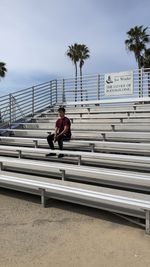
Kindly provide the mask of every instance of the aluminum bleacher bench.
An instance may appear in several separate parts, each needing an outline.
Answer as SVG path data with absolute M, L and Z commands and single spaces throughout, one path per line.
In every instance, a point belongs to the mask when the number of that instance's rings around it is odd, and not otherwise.
M 40 161 L 25 159 L 16 159 L 8 157 L 4 157 L 0 156 L 1 170 L 6 170 L 9 166 L 9 169 L 13 168 L 13 170 L 22 171 L 22 169 L 28 173 L 32 173 L 36 175 L 45 175 L 50 177 L 50 175 L 54 176 L 55 175 L 56 179 L 67 180 L 72 180 L 78 182 L 88 183 L 102 185 L 112 186 L 116 188 L 126 188 L 134 190 L 142 191 L 150 193 L 150 173 L 140 173 L 131 171 L 119 170 L 103 168 L 87 166 L 78 166 L 73 164 L 69 164 L 57 162 L 50 162 Z
M 40 195 L 41 197 L 41 203 L 44 208 L 46 204 L 46 198 L 56 199 L 78 204 L 92 207 L 113 212 L 115 212 L 145 219 L 145 228 L 146 234 L 150 234 L 150 200 L 149 195 L 147 195 L 136 193 L 126 192 L 122 190 L 110 189 L 102 187 L 92 186 L 87 185 L 83 184 L 79 184 L 72 182 L 61 181 L 57 181 L 53 179 L 48 178 L 34 177 L 30 177 L 20 176 L 16 177 L 14 174 L 10 175 L 5 175 L 4 173 L 0 173 L 0 186 L 2 187 L 30 193 Z
M 67 114 L 67 116 L 71 119 L 80 119 L 84 118 L 91 119 L 97 119 L 97 118 L 101 119 L 112 118 L 110 119 L 115 118 L 128 118 L 130 114 L 131 113 L 121 113 L 123 114 L 117 113 L 103 114 L 99 113 L 101 114 L 81 114 L 77 113 L 79 114 Z M 51 116 L 46 116 L 46 115 L 45 113 L 45 117 L 41 117 L 41 116 L 34 118 L 34 119 L 38 120 L 36 119 L 49 120 L 54 120 L 59 116 L 57 115 L 54 116 L 52 113 Z
M 81 105 L 85 105 L 102 104 L 113 104 L 130 103 L 136 103 L 141 102 L 141 98 L 139 97 L 135 97 L 131 98 L 121 98 L 123 99 L 118 98 L 114 99 L 98 100 L 91 100 L 85 101 L 69 102 L 65 102 L 61 104 L 67 106 L 77 105 L 75 106 Z M 142 97 L 142 102 L 148 102 L 148 103 L 150 102 L 150 98 L 148 97 Z
M 69 140 L 71 141 L 64 142 L 64 146 L 68 146 L 71 147 L 75 145 L 76 147 L 80 146 L 81 149 L 84 148 L 90 149 L 92 153 L 96 148 L 96 152 L 98 150 L 106 151 L 115 152 L 119 151 L 125 153 L 125 152 L 130 153 L 140 154 L 141 153 L 147 155 L 145 154 L 150 154 L 150 144 L 146 143 L 141 143 L 121 142 L 117 142 L 101 141 L 75 140 Z M 0 136 L 0 144 L 6 143 L 5 144 L 7 145 L 12 144 L 16 145 L 18 141 L 19 142 L 24 145 L 28 146 L 30 144 L 37 148 L 40 145 L 47 145 L 48 148 L 47 139 L 45 138 L 33 138 L 27 137 L 29 138 L 23 137 L 18 137 Z
M 108 114 L 82 114 L 82 117 L 80 114 L 72 115 L 67 115 L 71 121 L 76 122 L 78 120 L 82 121 L 84 118 L 84 120 L 87 119 L 90 121 L 88 122 L 92 122 L 92 120 L 96 120 L 97 119 L 102 120 L 107 119 L 119 119 L 121 123 L 123 121 L 124 121 L 128 119 L 143 119 L 141 118 L 147 119 L 145 118 L 150 119 L 150 113 L 136 113 L 130 114 L 132 113 L 124 114 L 115 114 L 112 113 Z M 52 122 L 56 121 L 57 117 L 57 116 L 53 116 L 38 117 L 31 120 L 33 121 L 39 121 Z
M 71 119 L 71 123 L 76 124 L 80 123 L 84 124 L 88 123 L 90 125 L 97 123 L 101 124 L 108 124 L 125 123 L 140 123 L 138 124 L 145 123 L 150 123 L 150 118 L 143 118 L 145 117 L 140 118 L 136 117 L 132 118 L 127 117 L 121 117 L 119 118 L 93 118 L 95 119 L 87 118 L 77 118 Z M 44 118 L 46 119 L 39 118 L 37 119 L 32 119 L 32 122 L 39 123 L 53 123 L 55 126 L 56 119 L 50 119 Z
M 137 112 L 143 112 L 150 111 L 150 106 L 139 106 L 135 105 L 129 106 L 130 105 L 121 107 L 115 106 L 110 106 L 104 107 L 100 106 L 96 108 L 93 107 L 81 108 L 76 107 L 75 109 L 70 109 L 67 107 L 66 111 L 68 115 L 77 114 L 98 114 L 105 113 L 103 114 L 114 113 L 120 113 Z M 41 113 L 41 116 L 48 115 L 56 115 L 58 114 L 57 110 L 53 110 L 55 111 L 45 111 Z
M 78 165 L 80 165 L 85 161 L 89 163 L 95 163 L 104 165 L 109 166 L 113 166 L 126 168 L 137 169 L 148 171 L 150 170 L 150 157 L 146 156 L 140 156 L 116 154 L 101 153 L 87 152 L 77 151 L 61 150 L 55 150 L 56 155 L 62 154 L 73 157 L 77 157 L 78 161 Z M 3 150 L 3 152 L 9 154 L 9 152 L 17 152 L 18 156 L 21 157 L 23 156 L 23 153 L 33 153 L 33 155 L 40 155 L 49 153 L 55 151 L 53 151 L 49 149 L 36 148 L 32 148 L 17 146 L 2 146 L 1 144 L 0 148 L 1 154 Z
M 140 141 L 146 142 L 150 142 L 150 133 L 148 132 L 129 132 L 121 131 L 117 132 L 113 131 L 74 131 L 76 132 L 72 132 L 72 139 L 75 140 L 95 140 L 114 141 L 127 141 L 132 142 L 130 141 L 137 142 L 142 142 Z M 8 129 L 0 129 L 0 132 L 6 135 L 6 133 L 15 135 L 20 136 L 31 136 L 36 138 L 37 137 L 45 137 L 50 133 L 50 129 L 12 129 L 6 128 Z
M 80 124 L 72 124 L 72 131 L 111 131 L 129 131 L 127 132 L 135 131 L 150 132 L 150 125 L 144 124 L 142 124 L 142 128 L 140 124 L 118 124 L 112 124 L 114 123 L 108 124 L 92 124 L 91 128 L 88 123 L 86 124 L 78 123 Z M 50 129 L 50 131 L 53 131 L 55 124 L 45 123 L 17 123 L 15 124 L 24 128 L 22 129 L 48 129 L 46 130 Z

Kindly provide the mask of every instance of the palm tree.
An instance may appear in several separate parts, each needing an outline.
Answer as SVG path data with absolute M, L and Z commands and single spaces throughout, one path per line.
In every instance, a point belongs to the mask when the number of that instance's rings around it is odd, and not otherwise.
M 135 56 L 135 58 L 138 64 L 138 65 L 139 70 L 142 66 L 142 61 L 141 63 L 142 58 L 142 54 L 145 49 L 146 49 L 146 45 L 149 41 L 149 36 L 146 31 L 147 31 L 148 27 L 145 28 L 144 29 L 142 25 L 140 26 L 135 26 L 135 27 L 130 29 L 127 33 L 128 37 L 125 41 L 126 48 L 131 52 L 133 52 Z
M 80 79 L 81 95 L 81 102 L 83 99 L 82 84 L 82 69 L 86 59 L 88 59 L 90 57 L 89 53 L 90 53 L 89 49 L 86 45 L 82 44 L 80 44 L 78 45 L 79 55 L 79 59 L 80 75 Z
M 73 63 L 75 67 L 75 101 L 77 101 L 77 74 L 78 76 L 77 69 L 77 63 L 79 60 L 79 47 L 77 43 L 73 43 L 75 44 L 68 46 L 67 55 Z
M 148 79 L 148 95 L 150 98 L 150 48 L 146 49 L 144 54 L 142 58 L 142 66 L 144 67 L 144 71 L 146 72 L 148 76 L 147 75 Z
M 7 70 L 5 65 L 7 65 L 3 62 L 0 62 L 0 78 L 4 78 L 6 74 Z
M 146 45 L 149 41 L 149 36 L 146 31 L 147 31 L 148 28 L 143 28 L 143 25 L 139 26 L 135 26 L 134 28 L 132 28 L 127 32 L 128 38 L 125 42 L 126 47 L 129 51 L 134 53 L 136 61 L 138 64 L 138 69 L 141 69 L 142 67 L 142 57 L 144 50 L 145 52 L 146 46 Z M 142 88 L 142 80 L 141 73 L 139 70 L 139 97 L 143 95 Z

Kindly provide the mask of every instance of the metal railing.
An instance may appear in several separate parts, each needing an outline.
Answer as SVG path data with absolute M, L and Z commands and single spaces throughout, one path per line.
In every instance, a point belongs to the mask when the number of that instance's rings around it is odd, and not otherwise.
M 86 75 L 82 77 L 78 76 L 77 78 L 70 78 L 61 80 L 57 80 L 57 103 L 71 102 L 75 101 L 76 102 L 80 101 L 97 100 L 112 99 L 121 98 L 142 97 L 149 96 L 150 98 L 150 69 L 141 69 L 139 70 L 133 70 L 131 71 L 132 75 L 132 83 L 133 88 L 132 92 L 128 94 L 114 95 L 110 95 L 110 96 L 106 94 L 106 87 L 105 89 L 106 80 L 105 73 L 98 74 L 94 75 Z
M 77 102 L 81 101 L 98 100 L 112 99 L 116 98 L 120 99 L 125 98 L 146 97 L 144 96 L 150 97 L 150 69 L 142 69 L 138 70 L 132 70 L 132 78 L 133 88 L 132 93 L 128 94 L 116 95 L 110 95 L 110 96 L 106 94 L 106 74 L 86 75 L 80 77 L 54 80 L 49 81 L 41 84 L 0 97 L 0 120 L 1 124 L 5 125 L 12 124 L 12 123 L 29 117 L 33 117 L 36 113 L 55 105 L 62 105 L 66 102 L 68 103 L 73 101 Z
M 37 85 L 26 89 L 17 91 L 18 92 L 11 93 L 5 96 L 1 96 L 0 99 L 0 114 L 1 124 L 6 125 L 10 124 L 16 121 L 18 121 L 24 119 L 24 120 L 28 117 L 32 117 L 38 112 L 45 109 L 46 108 L 54 106 L 56 104 L 57 92 L 56 80 L 53 80 L 48 82 Z

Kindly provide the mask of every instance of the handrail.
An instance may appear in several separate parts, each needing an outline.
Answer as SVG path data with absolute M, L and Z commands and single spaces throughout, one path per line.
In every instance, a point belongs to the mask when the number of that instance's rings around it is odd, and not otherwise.
M 116 89 L 116 95 L 109 92 L 108 91 L 106 95 L 106 76 L 109 75 L 104 73 L 89 75 L 79 76 L 75 78 L 69 77 L 65 79 L 57 79 L 52 80 L 20 90 L 14 92 L 4 96 L 0 96 L 0 122 L 4 122 L 9 125 L 10 123 L 18 121 L 25 120 L 29 117 L 32 117 L 39 112 L 44 109 L 52 107 L 57 104 L 58 105 L 81 105 L 81 106 L 90 104 L 95 105 L 103 104 L 103 100 L 106 104 L 110 104 L 116 100 L 115 104 L 124 103 L 126 98 L 128 98 L 129 102 L 133 102 L 134 97 L 137 102 L 145 101 L 149 103 L 150 97 L 150 69 L 142 69 L 140 70 L 136 70 L 128 71 L 127 74 L 133 86 L 129 92 L 122 91 L 119 96 Z M 117 75 L 123 75 L 122 73 Z

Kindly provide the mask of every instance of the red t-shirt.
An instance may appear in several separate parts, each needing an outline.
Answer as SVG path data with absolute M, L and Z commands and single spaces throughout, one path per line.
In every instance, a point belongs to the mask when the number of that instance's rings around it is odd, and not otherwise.
M 56 122 L 56 126 L 55 124 L 56 128 L 60 129 L 59 130 L 59 133 L 61 133 L 64 129 L 65 126 L 68 126 L 68 130 L 65 134 L 70 137 L 71 135 L 71 124 L 70 120 L 66 117 L 62 118 L 58 118 Z

